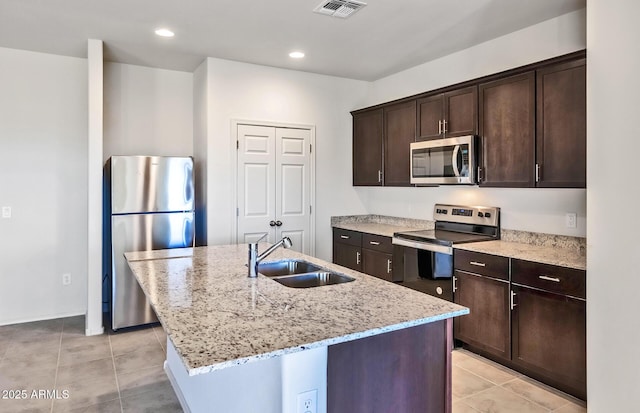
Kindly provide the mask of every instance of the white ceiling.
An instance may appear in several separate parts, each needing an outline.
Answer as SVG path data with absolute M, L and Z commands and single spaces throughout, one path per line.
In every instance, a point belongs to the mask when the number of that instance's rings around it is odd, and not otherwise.
M 105 59 L 110 61 L 192 72 L 207 56 L 363 80 L 374 80 L 560 15 L 586 7 L 586 0 L 367 0 L 368 5 L 348 19 L 330 17 L 311 12 L 322 0 L 0 0 L 0 47 L 5 47 L 80 57 L 86 57 L 87 39 L 102 39 L 105 45 Z M 157 27 L 168 27 L 177 34 L 173 39 L 160 38 L 153 33 Z M 303 50 L 307 56 L 301 60 L 292 60 L 287 54 L 294 49 Z

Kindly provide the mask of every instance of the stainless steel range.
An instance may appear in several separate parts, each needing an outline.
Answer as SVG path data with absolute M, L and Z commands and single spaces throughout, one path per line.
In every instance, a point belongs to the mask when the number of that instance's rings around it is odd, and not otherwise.
M 453 281 L 453 246 L 456 244 L 500 239 L 500 209 L 496 207 L 466 206 L 435 204 L 434 213 L 435 228 L 431 230 L 424 230 L 401 232 L 394 233 L 392 242 L 394 246 L 393 268 L 394 274 L 401 274 L 403 280 L 400 285 L 448 300 L 453 301 L 454 286 Z

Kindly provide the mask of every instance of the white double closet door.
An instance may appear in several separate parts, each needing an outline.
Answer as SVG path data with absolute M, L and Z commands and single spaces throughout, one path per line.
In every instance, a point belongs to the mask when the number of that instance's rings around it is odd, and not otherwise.
M 286 236 L 292 240 L 294 250 L 311 255 L 311 193 L 312 189 L 311 146 L 311 129 L 304 129 L 237 124 L 238 151 L 237 176 L 237 243 L 254 242 L 267 233 L 265 240 L 273 243 Z

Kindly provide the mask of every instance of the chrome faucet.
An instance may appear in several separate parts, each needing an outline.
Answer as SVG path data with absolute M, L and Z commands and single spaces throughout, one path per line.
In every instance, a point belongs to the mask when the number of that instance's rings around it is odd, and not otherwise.
M 274 244 L 262 253 L 263 254 L 258 255 L 258 244 L 261 240 L 267 236 L 267 233 L 255 242 L 248 244 L 248 278 L 256 278 L 258 270 L 257 271 L 258 263 L 261 261 L 282 245 L 284 249 L 292 247 L 292 242 L 289 237 L 283 237 L 281 240 Z

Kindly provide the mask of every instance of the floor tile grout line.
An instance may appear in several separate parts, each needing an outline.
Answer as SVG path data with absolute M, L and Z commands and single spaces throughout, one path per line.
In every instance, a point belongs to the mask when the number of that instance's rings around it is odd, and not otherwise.
M 543 406 L 539 403 L 520 394 L 511 389 L 504 387 L 501 385 L 499 386 L 523 398 L 532 402 L 537 405 L 546 409 L 551 412 L 552 412 L 574 402 L 566 398 L 561 395 L 557 394 L 552 391 L 548 390 L 540 385 L 534 384 L 535 383 L 530 383 L 526 381 L 521 378 L 518 379 L 535 387 L 548 393 L 565 401 L 565 403 L 558 407 L 554 409 L 550 409 Z M 505 385 L 511 381 L 504 383 Z M 511 380 L 514 381 L 516 380 Z
M 492 384 L 497 387 L 499 387 L 509 391 L 514 394 L 526 400 L 531 402 L 540 407 L 552 413 L 554 409 L 549 409 L 534 401 L 508 388 L 504 387 L 505 384 L 518 380 L 525 381 L 523 382 L 528 383 L 528 382 L 522 379 L 525 377 L 535 381 L 536 380 L 528 377 L 529 376 L 523 375 L 517 376 L 512 379 L 505 382 L 501 384 L 498 384 L 478 374 L 463 367 L 459 366 L 455 366 L 488 382 Z M 554 410 L 556 410 L 574 402 L 545 388 L 540 385 L 532 383 L 529 383 L 533 386 L 557 397 L 563 399 L 566 403 Z M 483 392 L 486 390 L 483 390 L 479 392 L 472 395 L 461 398 L 461 400 Z M 473 357 L 472 358 L 480 362 L 484 362 L 484 360 Z
M 114 370 L 114 374 L 116 382 L 116 386 L 118 393 L 118 399 L 120 403 L 120 405 L 121 413 L 123 413 L 123 406 L 121 394 L 120 389 L 120 385 L 118 380 L 118 376 L 115 363 L 115 358 L 113 353 L 113 349 L 111 341 L 111 335 L 108 335 L 108 338 L 111 356 L 112 363 Z

